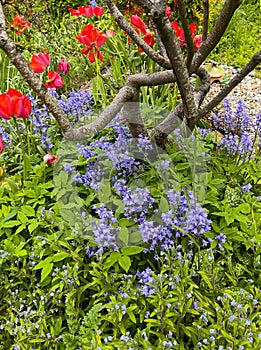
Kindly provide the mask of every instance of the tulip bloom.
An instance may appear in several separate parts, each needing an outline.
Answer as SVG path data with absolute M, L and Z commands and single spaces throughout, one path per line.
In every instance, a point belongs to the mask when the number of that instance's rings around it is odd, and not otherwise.
M 89 59 L 91 63 L 95 62 L 95 57 L 97 57 L 102 61 L 103 61 L 103 57 L 99 49 L 106 41 L 106 35 L 102 32 L 101 32 L 91 24 L 87 24 L 89 25 L 85 26 L 79 36 L 76 36 L 76 39 L 81 43 L 87 46 L 83 49 L 80 51 L 84 54 L 88 54 Z
M 194 38 L 194 50 L 196 51 L 198 50 L 202 43 L 202 35 L 196 35 Z
M 166 14 L 168 18 L 170 18 L 172 14 L 171 8 L 168 6 L 166 6 L 165 13 Z
M 48 88 L 60 88 L 64 86 L 64 81 L 62 77 L 61 78 L 57 72 L 50 71 L 48 74 L 48 80 L 46 82 L 45 87 Z
M 0 136 L 0 153 L 3 152 L 4 148 L 4 143 L 2 138 Z
M 135 29 L 135 30 L 139 36 L 141 32 L 143 34 L 144 34 L 143 40 L 150 46 L 152 47 L 154 44 L 154 33 L 149 30 L 144 22 L 136 15 L 132 15 L 130 18 L 132 25 L 138 29 Z M 143 52 L 144 51 L 140 48 L 139 47 L 139 52 Z M 131 39 L 127 42 L 131 43 L 132 41 Z
M 136 26 L 141 32 L 142 33 L 145 35 L 147 30 L 147 27 L 145 23 L 136 15 L 132 15 L 130 18 L 132 25 Z
M 107 30 L 105 34 L 107 38 L 112 38 L 114 35 L 115 34 L 113 30 L 112 29 L 108 29 L 110 30 Z
M 68 60 L 63 59 L 58 63 L 57 67 L 58 71 L 62 74 L 67 74 L 70 68 L 70 66 L 68 62 L 66 61 Z
M 22 16 L 14 16 L 14 19 L 10 26 L 12 27 L 16 27 L 17 29 L 16 34 L 21 34 L 22 32 L 25 28 L 30 26 L 30 22 L 27 20 Z
M 30 115 L 32 108 L 30 100 L 25 96 L 20 93 L 20 92 L 16 90 L 11 88 L 7 92 L 0 95 L 0 116 L 5 119 L 8 120 L 12 117 L 22 118 L 26 118 Z
M 93 16 L 97 17 L 101 17 L 103 15 L 104 11 L 103 7 L 98 7 L 100 6 L 95 7 L 89 6 L 81 6 L 76 9 L 69 8 L 69 12 L 74 16 L 80 16 L 84 15 L 89 18 Z
M 44 72 L 46 67 L 50 65 L 50 55 L 48 54 L 40 53 L 38 54 L 34 54 L 30 63 L 29 64 L 32 70 L 36 73 L 40 73 Z
M 45 163 L 49 165 L 53 163 L 59 159 L 52 154 L 46 154 L 43 158 L 44 163 Z
M 170 23 L 178 39 L 179 37 L 180 41 L 180 45 L 182 46 L 186 44 L 186 41 L 183 28 L 179 28 L 178 23 L 176 22 L 172 22 Z M 190 26 L 190 30 L 192 38 L 196 37 L 195 36 L 196 30 L 196 24 L 194 23 L 192 23 L 188 26 Z

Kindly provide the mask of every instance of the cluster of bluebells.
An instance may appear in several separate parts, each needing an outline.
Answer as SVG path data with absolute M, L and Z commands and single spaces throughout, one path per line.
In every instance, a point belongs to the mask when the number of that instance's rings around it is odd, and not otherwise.
M 138 187 L 133 190 L 127 185 L 125 180 L 117 180 L 114 185 L 116 192 L 123 198 L 121 199 L 124 204 L 124 215 L 126 219 L 133 220 L 139 223 L 143 222 L 146 218 L 148 214 L 153 208 L 153 203 L 155 203 L 155 199 L 150 195 L 150 191 L 146 188 L 142 188 Z
M 53 145 L 51 141 L 51 137 L 49 131 L 52 119 L 54 118 L 50 117 L 50 116 L 46 106 L 39 108 L 36 101 L 32 95 L 28 96 L 31 102 L 32 106 L 32 127 L 36 136 L 40 138 L 43 149 L 51 150 L 53 147 Z
M 108 180 L 117 198 L 123 205 L 123 209 L 119 216 L 136 223 L 142 241 L 148 244 L 148 250 L 160 249 L 166 251 L 173 248 L 176 244 L 177 237 L 185 237 L 187 233 L 200 240 L 204 239 L 204 234 L 211 230 L 211 222 L 207 217 L 207 213 L 196 200 L 191 192 L 186 189 L 182 192 L 170 190 L 167 194 L 169 208 L 167 212 L 161 213 L 157 208 L 156 202 L 148 188 L 128 186 L 127 178 L 136 179 L 144 169 L 143 163 L 156 153 L 149 139 L 145 137 L 140 137 L 136 140 L 132 140 L 126 125 L 120 123 L 121 113 L 115 121 L 109 125 L 110 129 L 106 135 L 86 145 L 77 144 L 78 153 L 86 159 L 86 164 L 83 175 L 80 171 L 72 178 L 77 182 L 98 192 L 103 179 Z M 98 215 L 98 220 L 92 223 L 93 236 L 98 247 L 87 248 L 87 254 L 91 256 L 109 249 L 115 250 L 119 248 L 117 240 L 117 221 L 114 215 L 108 218 L 108 213 L 113 213 L 106 209 L 104 204 L 100 202 L 100 208 L 95 210 Z M 163 169 L 171 164 L 166 160 L 157 164 L 157 169 Z M 114 211 L 119 215 L 115 206 Z M 67 166 L 69 174 L 71 169 Z M 159 220 L 154 220 L 156 215 Z
M 199 204 L 194 197 L 192 192 L 185 189 L 184 192 L 169 190 L 167 195 L 169 206 L 169 210 L 161 214 L 162 224 L 155 224 L 153 221 L 145 220 L 139 225 L 139 229 L 142 236 L 143 242 L 150 242 L 150 250 L 154 250 L 157 246 L 164 251 L 170 250 L 175 244 L 177 238 L 186 236 L 188 234 L 196 238 L 204 238 L 204 234 L 211 230 L 211 221 L 207 218 L 207 213 Z
M 111 249 L 115 251 L 119 250 L 118 243 L 118 231 L 120 230 L 119 226 L 117 229 L 114 225 L 117 221 L 112 211 L 107 209 L 103 203 L 98 206 L 94 206 L 94 210 L 98 217 L 98 220 L 91 221 L 91 229 L 94 240 L 98 247 L 86 247 L 86 253 L 89 257 L 100 254 L 107 249 Z
M 59 95 L 55 89 L 49 89 L 58 104 L 71 121 L 73 125 L 83 119 L 88 117 L 92 110 L 93 99 L 90 92 L 82 90 L 70 91 L 68 92 L 68 96 L 63 95 Z M 51 131 L 51 126 L 55 121 L 53 116 L 51 116 L 46 106 L 45 105 L 41 105 L 36 101 L 32 95 L 28 95 L 32 105 L 32 111 L 30 119 L 32 123 L 32 128 L 36 136 L 40 139 L 43 149 L 47 150 L 51 150 L 54 146 L 52 142 Z M 3 138 L 4 142 L 6 140 Z
M 55 97 L 57 102 L 61 108 L 70 118 L 73 117 L 72 123 L 73 125 L 78 122 L 82 120 L 83 118 L 87 118 L 92 111 L 92 106 L 94 102 L 91 93 L 88 91 L 79 89 L 74 91 L 70 90 L 68 93 L 68 96 L 61 95 L 61 96 L 57 93 L 56 89 L 49 89 L 54 97 Z
M 126 177 L 134 174 L 139 170 L 140 162 L 136 160 L 132 153 L 128 144 L 128 141 L 131 137 L 125 125 L 120 125 L 119 121 L 120 115 L 117 116 L 115 124 L 111 124 L 108 126 L 113 128 L 108 133 L 107 137 L 102 136 L 99 140 L 95 140 L 86 146 L 77 143 L 78 153 L 83 155 L 86 160 L 88 160 L 84 175 L 78 172 L 74 178 L 75 181 L 98 191 L 101 183 L 102 178 L 106 177 L 108 171 L 104 165 L 104 161 L 109 160 L 112 167 L 116 173 L 112 180 L 115 181 L 120 177 Z
M 7 120 L 2 118 L 0 120 L 0 136 L 2 139 L 6 147 L 6 148 L 10 148 L 11 140 L 12 142 L 10 126 Z
M 255 120 L 250 116 L 243 100 L 238 100 L 235 113 L 233 113 L 229 99 L 225 98 L 223 101 L 223 110 L 218 114 L 212 113 L 212 119 L 213 125 L 215 129 L 221 131 L 223 135 L 220 145 L 221 149 L 225 150 L 228 155 L 239 156 L 244 161 L 250 159 L 253 154 L 256 142 L 258 142 L 258 146 L 260 146 L 261 126 L 261 110 Z
M 142 295 L 146 296 L 144 297 L 149 297 L 150 295 L 155 294 L 155 288 L 153 285 L 155 281 L 153 276 L 153 272 L 151 268 L 146 268 L 145 270 L 141 272 L 137 271 L 138 285 L 138 289 Z

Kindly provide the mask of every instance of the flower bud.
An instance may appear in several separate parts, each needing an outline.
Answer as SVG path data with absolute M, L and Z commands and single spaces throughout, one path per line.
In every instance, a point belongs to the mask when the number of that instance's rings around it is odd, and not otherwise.
M 70 68 L 70 66 L 68 62 L 66 61 L 68 60 L 62 59 L 58 64 L 57 66 L 58 70 L 61 74 L 67 74 Z

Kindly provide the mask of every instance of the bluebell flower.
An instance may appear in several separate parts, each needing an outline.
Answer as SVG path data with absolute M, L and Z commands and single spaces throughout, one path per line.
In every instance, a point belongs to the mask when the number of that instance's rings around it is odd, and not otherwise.
M 240 191 L 244 193 L 249 192 L 251 191 L 249 190 L 253 187 L 252 186 L 249 182 L 248 184 L 244 185 L 241 189 Z
M 137 271 L 138 283 L 138 288 L 142 294 L 146 297 L 147 297 L 155 293 L 155 289 L 153 285 L 152 285 L 154 282 L 153 271 L 149 268 L 148 268 L 141 272 Z

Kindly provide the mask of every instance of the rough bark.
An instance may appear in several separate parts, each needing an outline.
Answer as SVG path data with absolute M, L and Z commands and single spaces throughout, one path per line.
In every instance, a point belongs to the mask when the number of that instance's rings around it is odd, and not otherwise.
M 202 38 L 202 42 L 205 42 L 207 38 L 208 30 L 209 13 L 209 1 L 207 0 L 203 0 L 203 6 L 204 10 L 203 21 Z
M 106 2 L 110 12 L 120 28 L 125 31 L 140 48 L 155 62 L 159 64 L 162 68 L 170 69 L 171 67 L 169 60 L 164 57 L 156 52 L 148 45 L 145 42 L 136 32 L 115 5 L 113 1 L 114 0 L 107 0 Z
M 186 40 L 187 46 L 187 51 L 188 51 L 187 55 L 187 59 L 186 63 L 188 68 L 189 68 L 193 58 L 194 54 L 194 46 L 193 41 L 190 30 L 189 22 L 188 20 L 186 7 L 185 0 L 179 0 L 178 6 L 178 10 L 180 15 L 183 31 L 184 29 L 184 35 Z
M 194 100 L 193 95 L 193 90 L 189 80 L 189 74 L 179 43 L 171 26 L 165 15 L 165 8 L 151 8 L 151 14 L 154 22 L 157 27 L 159 34 L 160 32 L 161 39 L 165 47 L 167 54 L 172 66 L 174 75 L 176 76 L 177 84 L 181 95 L 184 108 L 184 113 L 186 117 L 188 125 L 193 124 L 193 120 L 197 119 L 197 111 Z

